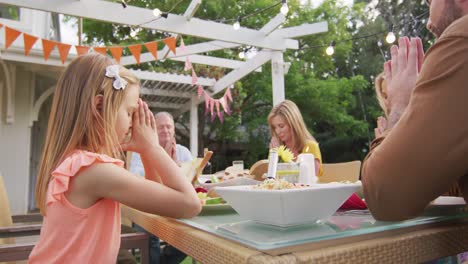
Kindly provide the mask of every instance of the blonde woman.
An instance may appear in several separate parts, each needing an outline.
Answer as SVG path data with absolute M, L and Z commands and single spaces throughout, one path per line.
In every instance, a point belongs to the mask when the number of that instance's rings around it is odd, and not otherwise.
M 29 257 L 29 263 L 116 263 L 120 242 L 120 203 L 145 212 L 177 218 L 183 217 L 189 218 L 198 214 L 201 209 L 200 202 L 192 186 L 185 178 L 180 169 L 163 148 L 159 146 L 154 117 L 147 105 L 139 98 L 140 82 L 133 73 L 104 56 L 99 54 L 88 54 L 77 58 L 69 64 L 57 83 L 50 114 L 47 135 L 36 188 L 37 204 L 44 216 L 44 223 L 41 229 L 40 238 Z M 144 180 L 123 168 L 122 152 L 126 150 L 137 152 L 141 155 L 146 173 Z
M 285 100 L 273 108 L 268 116 L 268 122 L 271 134 L 270 148 L 274 148 L 283 145 L 290 149 L 296 158 L 300 153 L 310 153 L 314 155 L 315 159 L 315 165 L 316 175 L 320 176 L 323 174 L 322 163 L 322 158 L 318 143 L 307 129 L 302 116 L 296 104 L 289 100 Z

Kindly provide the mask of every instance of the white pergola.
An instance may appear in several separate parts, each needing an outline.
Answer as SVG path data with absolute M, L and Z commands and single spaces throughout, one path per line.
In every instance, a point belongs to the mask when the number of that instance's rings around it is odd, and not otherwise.
M 261 71 L 261 66 L 268 61 L 272 61 L 272 73 L 273 103 L 277 104 L 285 99 L 284 73 L 288 70 L 283 58 L 283 52 L 287 49 L 299 49 L 299 44 L 296 38 L 328 31 L 328 24 L 324 22 L 309 24 L 285 28 L 279 28 L 286 20 L 285 16 L 280 13 L 258 30 L 242 27 L 237 31 L 231 25 L 195 18 L 194 15 L 201 4 L 202 0 L 193 0 L 183 15 L 169 14 L 167 19 L 162 18 L 155 20 L 151 9 L 129 6 L 124 9 L 120 3 L 97 0 L 0 0 L 0 3 L 32 9 L 90 19 L 168 32 L 175 37 L 179 35 L 189 35 L 208 40 L 205 42 L 186 46 L 184 50 L 177 49 L 176 54 L 170 53 L 168 48 L 158 51 L 158 58 L 185 62 L 187 55 L 193 64 L 202 64 L 227 68 L 232 70 L 219 80 L 198 77 L 198 82 L 212 96 L 216 95 L 232 84 L 254 71 Z M 197 105 L 202 102 L 197 96 L 196 87 L 192 85 L 192 76 L 142 71 L 134 71 L 142 81 L 142 94 L 144 98 L 154 110 L 168 110 L 176 116 L 190 110 L 190 148 L 193 155 L 197 156 L 198 144 L 198 126 Z M 61 71 L 64 66 L 61 62 L 58 53 L 53 53 L 48 61 L 43 61 L 41 50 L 32 50 L 30 56 L 24 56 L 23 49 L 11 48 L 6 51 L 0 49 L 2 59 L 17 62 L 30 63 L 40 71 L 40 65 L 49 65 L 48 71 L 52 70 Z M 255 47 L 260 51 L 254 57 L 246 61 L 240 61 L 201 55 L 200 54 L 212 51 L 239 47 L 244 45 Z M 14 102 L 12 98 L 7 98 L 13 88 L 11 83 L 6 80 L 7 99 L 7 120 L 13 114 L 8 112 Z M 54 92 L 52 87 L 44 92 L 34 104 L 35 112 L 49 95 Z M 121 58 L 121 64 L 126 65 L 136 64 L 135 58 L 131 56 Z M 149 53 L 143 53 L 140 59 L 141 63 L 153 61 L 154 57 Z M 74 56 L 70 55 L 66 65 Z

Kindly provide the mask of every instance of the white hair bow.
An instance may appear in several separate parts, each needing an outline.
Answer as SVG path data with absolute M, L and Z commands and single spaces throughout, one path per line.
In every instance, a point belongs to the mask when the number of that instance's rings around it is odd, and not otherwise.
M 117 90 L 122 89 L 122 90 L 125 89 L 128 82 L 119 75 L 119 66 L 117 65 L 111 65 L 106 67 L 106 71 L 105 76 L 112 78 L 116 78 L 115 79 L 113 82 L 113 88 Z

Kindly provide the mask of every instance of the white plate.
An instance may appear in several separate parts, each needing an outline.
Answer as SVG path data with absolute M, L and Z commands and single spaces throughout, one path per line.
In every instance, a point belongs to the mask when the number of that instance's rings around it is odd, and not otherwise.
M 230 180 L 223 181 L 216 183 L 204 183 L 203 179 L 199 179 L 200 185 L 207 190 L 209 190 L 214 187 L 222 187 L 231 186 L 250 185 L 255 185 L 261 183 L 260 181 L 257 181 L 253 179 L 245 177 L 240 177 Z M 207 180 L 211 180 L 211 177 L 210 179 Z
M 430 203 L 430 206 L 461 206 L 466 205 L 466 203 L 463 197 L 444 196 L 440 196 Z

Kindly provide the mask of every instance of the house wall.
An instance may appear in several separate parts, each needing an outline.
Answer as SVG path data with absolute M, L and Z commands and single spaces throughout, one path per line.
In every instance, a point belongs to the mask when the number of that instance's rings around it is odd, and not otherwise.
M 31 138 L 30 133 L 31 129 L 30 124 L 31 102 L 32 95 L 31 82 L 33 77 L 33 73 L 25 71 L 17 67 L 15 76 L 16 84 L 14 91 L 14 122 L 11 124 L 7 124 L 4 119 L 0 123 L 0 172 L 4 180 L 10 203 L 11 214 L 21 214 L 27 212 L 28 201 L 30 156 L 30 142 Z

